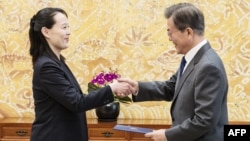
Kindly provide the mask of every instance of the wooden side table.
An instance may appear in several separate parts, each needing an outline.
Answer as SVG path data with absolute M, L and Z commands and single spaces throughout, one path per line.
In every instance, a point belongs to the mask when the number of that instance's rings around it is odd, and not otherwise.
M 111 129 L 117 124 L 121 124 L 134 126 L 145 127 L 155 129 L 168 128 L 171 126 L 168 121 L 164 120 L 135 120 L 127 119 L 129 120 L 121 119 L 116 120 L 118 121 L 112 122 L 100 122 L 99 123 L 97 119 L 87 119 L 89 136 L 89 141 L 103 141 L 107 140 L 126 141 L 152 141 L 149 139 L 144 137 L 144 134 L 128 132 L 115 130 Z M 0 141 L 29 141 L 30 136 L 31 132 L 31 126 L 34 119 L 32 118 L 3 118 L 5 119 L 0 119 Z

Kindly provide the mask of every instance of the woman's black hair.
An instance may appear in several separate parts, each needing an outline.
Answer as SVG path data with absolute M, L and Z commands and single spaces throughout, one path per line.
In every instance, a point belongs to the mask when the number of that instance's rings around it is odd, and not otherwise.
M 29 35 L 30 45 L 30 54 L 32 57 L 32 61 L 33 67 L 36 61 L 37 61 L 38 57 L 42 56 L 42 55 L 45 51 L 54 56 L 55 55 L 50 48 L 41 31 L 42 27 L 47 27 L 45 28 L 51 29 L 55 23 L 54 16 L 58 13 L 63 13 L 67 18 L 67 14 L 63 9 L 59 8 L 56 8 L 48 7 L 40 10 L 31 18 L 30 23 Z

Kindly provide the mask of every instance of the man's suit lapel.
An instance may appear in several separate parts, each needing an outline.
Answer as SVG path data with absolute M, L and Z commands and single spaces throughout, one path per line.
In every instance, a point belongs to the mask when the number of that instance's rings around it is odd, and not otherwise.
M 173 103 L 178 95 L 183 85 L 186 81 L 188 78 L 188 77 L 192 71 L 193 71 L 195 66 L 199 61 L 206 51 L 210 49 L 211 48 L 209 43 L 208 43 L 204 45 L 197 53 L 191 61 L 182 75 L 181 79 L 180 77 L 177 77 L 177 80 L 175 89 L 175 93 L 173 99 Z M 189 79 L 191 79 L 190 77 Z

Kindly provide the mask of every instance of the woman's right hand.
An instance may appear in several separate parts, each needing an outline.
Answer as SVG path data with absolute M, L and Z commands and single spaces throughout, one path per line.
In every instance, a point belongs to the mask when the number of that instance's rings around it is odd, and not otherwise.
M 129 78 L 120 78 L 116 80 L 121 83 L 128 83 L 131 87 L 131 93 L 133 94 L 137 94 L 139 89 L 139 86 L 138 81 L 133 80 Z
M 129 95 L 132 94 L 133 91 L 131 90 L 133 89 L 131 85 L 129 83 L 125 82 L 120 82 L 116 80 L 114 81 L 110 84 L 109 85 L 111 88 L 113 93 L 120 97 L 124 97 Z

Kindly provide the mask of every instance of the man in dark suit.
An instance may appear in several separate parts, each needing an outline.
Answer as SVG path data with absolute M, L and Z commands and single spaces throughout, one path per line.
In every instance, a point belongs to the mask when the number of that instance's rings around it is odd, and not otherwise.
M 32 84 L 35 110 L 35 119 L 32 126 L 30 141 L 88 141 L 88 134 L 86 116 L 85 111 L 101 106 L 114 101 L 113 92 L 118 94 L 123 93 L 126 95 L 130 92 L 130 85 L 126 83 L 113 83 L 98 90 L 90 92 L 89 94 L 84 94 L 70 69 L 67 65 L 64 58 L 61 54 L 61 51 L 68 48 L 69 37 L 70 35 L 69 24 L 66 12 L 62 9 L 49 7 L 40 10 L 31 18 L 30 23 L 29 35 L 30 43 L 30 54 L 32 57 L 32 62 L 34 71 Z
M 130 83 L 133 87 L 135 93 L 133 97 L 134 101 L 140 101 L 161 100 L 172 101 L 171 110 L 172 124 L 172 128 L 166 129 L 156 130 L 150 133 L 145 134 L 146 137 L 149 137 L 157 141 L 223 141 L 224 124 L 228 124 L 227 100 L 228 86 L 228 82 L 224 66 L 220 58 L 217 54 L 211 47 L 208 41 L 204 37 L 204 32 L 205 26 L 203 13 L 195 6 L 189 3 L 181 3 L 170 6 L 165 12 L 165 16 L 167 19 L 169 41 L 172 41 L 178 54 L 184 54 L 183 63 L 176 73 L 172 75 L 170 79 L 166 81 L 140 82 L 125 78 L 118 80 Z

